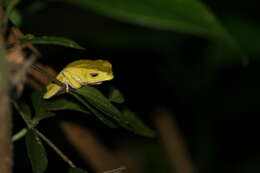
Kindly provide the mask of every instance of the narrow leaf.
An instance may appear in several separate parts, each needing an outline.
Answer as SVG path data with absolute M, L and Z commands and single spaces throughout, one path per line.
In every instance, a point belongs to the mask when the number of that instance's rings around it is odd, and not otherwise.
M 88 173 L 84 170 L 79 168 L 70 168 L 69 172 L 67 173 Z
M 87 114 L 89 114 L 89 113 L 84 107 L 79 104 L 79 102 L 72 97 L 65 97 L 67 96 L 62 97 L 58 97 L 54 99 L 48 100 L 43 99 L 43 92 L 34 92 L 32 96 L 32 100 L 36 115 L 34 119 L 36 122 L 36 120 L 39 121 L 53 116 L 56 114 L 52 112 L 54 111 L 63 110 L 73 110 Z
M 111 128 L 115 128 L 118 126 L 115 123 L 108 118 L 105 117 L 104 114 L 103 114 L 94 108 L 86 101 L 79 96 L 75 94 L 72 95 L 76 98 L 87 108 L 95 115 L 96 115 L 98 119 L 106 125 Z
M 109 96 L 109 100 L 112 102 L 122 104 L 125 100 L 122 93 L 117 89 L 115 88 L 110 88 Z
M 43 106 L 44 110 L 49 111 L 67 110 L 73 110 L 87 114 L 90 114 L 90 112 L 86 110 L 86 108 L 79 103 L 76 99 L 72 97 L 68 97 L 65 95 L 64 95 L 61 97 L 53 98 L 53 99 L 45 101 L 43 104 Z
M 152 131 L 143 124 L 134 114 L 129 111 L 122 113 L 114 106 L 110 103 L 110 102 L 103 94 L 93 87 L 87 86 L 85 86 L 78 89 L 75 92 L 84 98 L 89 104 L 93 106 L 101 112 L 102 112 L 110 118 L 116 121 L 118 125 L 124 128 L 141 135 L 146 136 L 152 136 L 154 135 Z M 85 101 L 83 100 L 78 96 L 79 100 L 80 98 L 83 103 Z M 72 94 L 76 97 L 77 95 Z
M 88 86 L 84 86 L 76 90 L 75 92 L 84 97 L 91 105 L 95 107 L 102 112 L 107 115 L 111 118 L 119 122 L 120 123 L 124 123 L 121 119 L 121 114 L 119 110 L 110 103 L 110 102 L 103 94 L 93 87 Z
M 58 45 L 72 48 L 79 49 L 86 49 L 82 47 L 79 44 L 72 40 L 65 38 L 61 37 L 49 36 L 36 36 L 29 34 L 28 34 L 23 37 L 17 40 L 18 41 L 14 44 L 29 44 L 27 43 L 36 44 L 47 44 Z
M 34 117 L 33 122 L 35 126 L 42 120 L 56 116 L 56 114 L 52 112 L 46 111 L 42 111 L 40 112 L 37 113 L 37 116 Z
M 39 138 L 34 132 L 30 130 L 27 134 L 26 137 L 26 141 L 27 153 L 30 160 L 33 172 L 34 173 L 44 173 L 48 165 L 48 162 L 44 146 Z

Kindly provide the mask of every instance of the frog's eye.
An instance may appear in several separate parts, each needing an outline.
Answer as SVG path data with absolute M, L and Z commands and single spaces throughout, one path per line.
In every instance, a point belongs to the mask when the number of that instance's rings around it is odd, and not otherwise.
M 90 76 L 93 77 L 97 77 L 98 75 L 98 73 L 90 73 Z

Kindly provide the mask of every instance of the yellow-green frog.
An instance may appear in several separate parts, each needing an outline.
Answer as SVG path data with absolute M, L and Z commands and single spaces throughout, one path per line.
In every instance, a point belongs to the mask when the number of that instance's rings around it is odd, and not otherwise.
M 66 93 L 67 91 L 68 93 L 70 88 L 77 89 L 85 85 L 93 85 L 100 84 L 104 81 L 112 80 L 113 78 L 112 66 L 110 62 L 105 60 L 78 60 L 68 64 L 57 76 L 56 79 L 65 85 L 65 89 Z M 60 86 L 59 85 L 54 83 L 51 83 L 47 85 L 47 90 L 44 95 L 43 97 L 44 99 L 48 99 L 54 96 L 61 91 L 64 87 Z

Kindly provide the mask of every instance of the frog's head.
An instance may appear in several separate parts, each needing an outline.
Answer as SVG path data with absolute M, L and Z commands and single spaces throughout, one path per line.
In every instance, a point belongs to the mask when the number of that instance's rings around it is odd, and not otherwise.
M 87 75 L 88 75 L 88 79 L 87 83 L 92 84 L 100 84 L 104 81 L 112 80 L 114 78 L 112 70 L 112 66 L 110 62 L 103 60 L 97 60 L 93 61 L 89 68 Z

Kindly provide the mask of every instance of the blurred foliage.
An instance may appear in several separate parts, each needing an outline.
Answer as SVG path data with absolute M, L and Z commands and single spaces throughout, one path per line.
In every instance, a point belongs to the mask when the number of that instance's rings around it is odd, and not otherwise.
M 106 1 L 73 0 L 73 1 L 68 0 L 64 0 L 64 2 L 69 2 L 77 5 L 82 8 L 91 9 L 95 11 L 115 18 L 121 20 L 141 25 L 148 26 L 160 29 L 176 31 L 187 33 L 209 36 L 217 36 L 221 39 L 230 39 L 227 34 L 221 26 L 217 21 L 212 13 L 207 8 L 204 4 L 199 1 L 185 0 L 186 1 L 171 0 L 173 1 L 166 0 L 158 1 L 154 0 L 132 1 L 122 1 L 118 0 Z
M 35 36 L 31 34 L 28 34 L 19 39 L 14 43 L 9 43 L 12 44 L 18 44 L 22 45 L 30 43 L 31 44 L 43 44 L 58 45 L 72 48 L 77 49 L 85 49 L 79 45 L 75 42 L 71 40 L 64 38 L 60 37 L 46 36 L 35 37 Z

